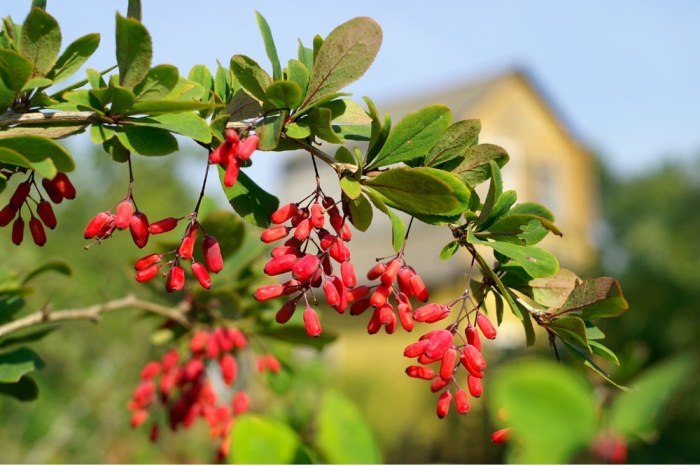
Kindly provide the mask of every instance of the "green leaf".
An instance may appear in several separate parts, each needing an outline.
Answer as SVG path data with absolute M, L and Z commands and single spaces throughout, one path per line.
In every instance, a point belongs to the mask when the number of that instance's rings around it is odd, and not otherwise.
M 333 111 L 329 108 L 314 108 L 303 118 L 299 118 L 298 122 L 308 126 L 311 130 L 312 134 L 326 141 L 336 144 L 340 144 L 344 141 L 333 131 L 331 124 L 333 116 Z
M 593 353 L 613 363 L 619 367 L 620 364 L 619 360 L 613 351 L 608 348 L 600 343 L 596 341 L 588 340 L 588 343 Z M 588 331 L 587 334 L 588 337 Z
M 325 462 L 329 464 L 374 464 L 381 463 L 381 453 L 377 442 L 367 421 L 363 416 L 361 411 L 347 397 L 336 391 L 325 391 L 319 409 L 317 424 L 316 445 Z
M 143 126 L 123 126 L 116 128 L 116 135 L 120 143 L 128 150 L 132 152 L 147 156 L 157 156 L 166 155 L 178 150 L 178 143 L 174 136 L 169 132 L 163 129 Z
M 292 81 L 278 81 L 269 85 L 266 91 L 266 99 L 273 109 L 291 109 L 297 106 L 301 102 L 302 96 L 302 91 L 298 84 Z
M 110 88 L 111 94 L 111 106 L 109 112 L 112 115 L 117 115 L 128 114 L 130 110 L 136 101 L 136 97 L 132 91 L 122 87 L 115 86 Z
M 13 91 L 12 96 L 20 91 L 32 75 L 33 67 L 31 62 L 15 51 L 6 49 L 0 49 L 0 77 L 5 88 L 9 91 Z M 11 104 L 12 99 L 9 100 Z
M 70 44 L 59 57 L 51 70 L 47 73 L 46 77 L 50 79 L 55 83 L 61 82 L 72 75 L 79 70 L 88 59 L 95 52 L 99 45 L 100 41 L 100 34 L 96 33 L 91 33 L 77 39 Z
M 58 329 L 58 326 L 54 326 L 52 327 L 46 328 L 39 330 L 23 334 L 23 335 L 3 339 L 0 343 L 0 348 L 6 348 L 20 344 L 32 343 L 41 340 L 49 334 Z
M 182 111 L 187 110 L 195 110 L 213 108 L 220 108 L 223 104 L 209 104 L 205 108 L 206 102 L 199 102 L 208 95 L 208 90 L 205 89 L 197 83 L 184 78 L 180 76 L 178 83 L 168 95 L 162 100 L 174 100 L 183 103 L 199 104 L 203 106 L 199 108 L 183 108 Z M 144 104 L 150 104 L 150 102 L 144 102 Z M 176 111 L 174 110 L 165 110 L 168 111 Z M 160 100 L 155 102 L 161 102 Z
M 588 344 L 586 333 L 585 324 L 583 320 L 577 317 L 568 316 L 570 317 L 563 317 L 552 320 L 547 326 L 550 329 L 562 340 L 570 345 L 586 349 L 590 354 L 591 350 Z
M 280 142 L 281 133 L 287 114 L 286 110 L 280 114 L 269 116 L 256 129 L 260 138 L 258 146 L 258 149 L 264 151 L 270 151 L 276 149 Z
M 656 365 L 652 368 L 647 370 L 633 382 L 631 391 L 619 395 L 612 403 L 609 414 L 610 425 L 615 432 L 628 436 L 643 436 L 657 427 L 663 415 L 665 406 L 674 394 L 687 381 L 690 374 L 694 374 L 697 366 L 696 361 L 686 354 L 682 354 Z
M 311 132 L 310 128 L 306 125 L 295 123 L 288 123 L 284 128 L 286 136 L 293 139 L 304 139 L 310 136 Z M 352 158 L 352 155 L 349 156 Z
M 42 176 L 52 178 L 56 175 L 55 170 L 66 172 L 74 170 L 75 164 L 72 158 L 64 147 L 50 139 L 38 136 L 30 135 L 7 138 L 0 139 L 0 148 L 5 148 L 15 151 L 20 154 L 32 164 L 32 168 L 36 169 Z
M 345 176 L 340 179 L 340 185 L 341 189 L 346 196 L 350 199 L 356 199 L 360 197 L 362 193 L 362 186 L 358 180 Z
M 126 18 L 117 13 L 116 18 L 116 52 L 117 62 L 119 69 L 119 84 L 125 88 L 132 89 L 144 79 L 148 73 L 150 68 L 152 57 L 152 48 L 151 37 L 144 25 L 137 20 L 132 18 Z
M 335 28 L 323 42 L 315 56 L 306 98 L 301 106 L 303 111 L 361 77 L 370 66 L 379 50 L 382 40 L 382 32 L 380 27 L 373 19 L 366 17 L 357 17 Z
M 204 65 L 194 65 L 190 71 L 188 75 L 188 80 L 192 81 L 198 84 L 203 87 L 207 91 L 212 92 L 214 87 L 214 79 L 211 73 L 208 68 Z
M 517 215 L 515 214 L 531 215 L 535 217 L 542 218 L 550 222 L 554 222 L 554 216 L 551 211 L 541 204 L 533 202 L 526 202 L 515 205 L 511 210 L 509 214 Z
M 139 100 L 144 99 L 153 100 L 165 98 L 175 87 L 179 81 L 179 75 L 177 67 L 172 65 L 162 64 L 150 69 L 142 81 L 137 84 L 133 90 Z
M 1 79 L 0 80 L 0 111 L 4 112 L 7 109 L 13 104 L 15 97 L 15 92 L 9 89 Z M 3 70 L 0 68 L 0 79 L 2 75 Z M 2 52 L 1 48 L 0 52 Z
M 386 206 L 380 195 L 371 189 L 366 189 L 365 194 L 378 209 L 389 217 L 392 227 L 392 245 L 394 250 L 398 252 L 404 244 L 406 231 L 406 226 L 402 219 Z
M 458 121 L 447 128 L 438 141 L 425 158 L 424 163 L 425 166 L 434 166 L 451 160 L 464 154 L 467 148 L 473 146 L 478 142 L 478 138 L 481 128 L 480 120 L 475 119 Z
M 329 103 L 338 105 L 341 112 L 337 115 L 333 115 L 332 123 L 331 127 L 335 134 L 341 138 L 347 140 L 351 140 L 368 141 L 371 136 L 371 126 L 372 120 L 367 114 L 356 102 L 349 100 L 342 100 L 338 101 L 333 101 Z
M 301 62 L 297 60 L 289 60 L 287 67 L 287 78 L 289 81 L 294 82 L 300 87 L 302 94 L 302 99 L 305 97 L 309 82 L 309 72 L 305 65 Z
M 575 314 L 586 320 L 592 320 L 600 318 L 606 318 L 619 316 L 628 309 L 628 304 L 623 295 L 619 283 L 614 278 L 608 277 L 602 277 L 584 281 L 577 285 L 571 293 L 562 307 L 557 313 L 557 315 L 568 314 Z
M 490 162 L 495 161 L 500 168 L 505 165 L 509 159 L 509 156 L 503 148 L 492 144 L 482 144 L 467 148 L 462 161 L 459 165 L 450 171 L 457 176 L 464 182 L 472 187 L 477 185 L 489 178 L 491 174 L 489 166 Z
M 13 351 L 0 354 L 0 382 L 5 383 L 14 383 L 19 381 L 22 376 L 44 367 L 44 363 L 38 355 L 30 349 L 25 347 L 21 347 Z
M 450 174 L 434 168 L 420 167 L 418 168 L 394 168 L 366 181 L 365 185 L 371 188 L 380 194 L 393 206 L 409 214 L 422 214 L 445 215 L 458 214 L 466 210 L 469 200 L 470 192 L 460 181 Z
M 214 93 L 224 102 L 228 102 L 231 92 L 235 91 L 241 87 L 237 85 L 236 89 L 232 89 L 232 69 L 225 69 L 217 59 L 217 67 L 214 79 Z
M 356 198 L 352 199 L 348 202 L 349 210 L 349 220 L 359 231 L 366 231 L 371 224 L 373 216 L 373 211 L 371 205 L 365 196 L 360 191 L 360 195 Z
M 148 100 L 144 101 L 136 101 L 128 113 L 129 115 L 140 114 L 156 115 L 166 113 L 171 113 L 212 109 L 219 107 L 222 105 L 212 103 L 191 101 L 163 100 Z
M 245 220 L 254 225 L 265 228 L 269 226 L 271 214 L 279 207 L 279 202 L 278 198 L 268 193 L 260 187 L 241 170 L 236 183 L 233 187 L 228 188 L 224 187 L 224 192 L 234 210 Z M 223 187 L 223 178 L 225 174 L 224 170 L 219 168 L 220 179 Z
M 458 241 L 452 241 L 444 246 L 440 252 L 439 256 L 441 260 L 446 260 L 450 258 L 459 250 L 460 244 Z
M 255 118 L 261 115 L 263 111 L 261 103 L 247 93 L 242 89 L 238 89 L 227 106 L 226 112 L 230 114 L 229 120 L 237 122 L 252 118 Z
M 496 220 L 486 229 L 491 235 L 502 236 L 516 236 L 522 239 L 528 244 L 534 244 L 541 240 L 543 236 L 550 232 L 561 236 L 561 231 L 550 221 L 543 217 L 534 214 L 524 213 L 513 213 L 518 206 L 515 206 L 506 214 Z
M 591 388 L 574 372 L 563 365 L 541 360 L 520 360 L 499 368 L 488 377 L 488 387 L 490 411 L 496 424 L 501 425 L 496 413 L 505 412 L 508 417 L 507 425 L 511 428 L 513 455 L 509 460 L 515 463 L 541 463 L 548 464 L 567 463 L 580 450 L 584 448 L 592 441 L 597 429 L 596 404 Z
M 182 135 L 204 143 L 209 143 L 212 139 L 211 132 L 206 121 L 196 114 L 188 112 L 183 112 L 179 113 L 168 113 L 166 114 L 141 118 L 127 119 L 125 121 L 137 126 L 143 126 L 162 129 L 180 134 Z
M 367 163 L 371 163 L 384 145 L 391 129 L 391 120 L 389 114 L 386 114 L 383 123 L 379 116 L 378 112 L 374 103 L 369 97 L 365 96 L 363 98 L 368 107 L 368 114 L 371 119 L 371 128 L 370 143 L 367 151 L 367 155 L 366 159 Z
M 335 157 L 334 155 L 335 160 L 341 163 L 354 164 L 356 163 L 355 157 L 353 155 L 346 147 L 341 146 L 336 150 Z
M 533 299 L 538 303 L 546 307 L 553 308 L 559 308 L 563 306 L 572 291 L 580 280 L 575 273 L 567 269 L 562 268 L 554 275 L 544 278 L 539 278 L 531 280 L 528 285 L 531 287 Z
M 38 88 L 47 87 L 51 85 L 52 81 L 49 79 L 41 77 L 32 78 L 23 86 L 22 91 L 27 91 Z
M 72 271 L 70 267 L 66 262 L 58 260 L 53 260 L 45 263 L 29 272 L 25 277 L 22 282 L 23 287 L 31 280 L 44 273 L 49 272 L 55 272 L 64 275 L 68 276 L 72 275 Z
M 33 65 L 36 74 L 43 76 L 49 72 L 56 62 L 61 44 L 61 32 L 57 21 L 44 10 L 37 8 L 33 8 L 23 23 L 22 30 L 19 41 L 19 50 Z
M 269 25 L 263 16 L 256 10 L 256 19 L 265 45 L 265 49 L 272 66 L 273 72 L 273 80 L 277 81 L 282 79 L 281 67 L 278 55 Z
M 130 155 L 130 151 L 120 142 L 119 138 L 111 138 L 103 143 L 103 148 L 111 157 L 114 161 L 119 163 L 123 163 L 129 160 Z
M 338 335 L 330 331 L 324 331 L 317 337 L 311 339 L 303 326 L 291 325 L 284 326 L 276 326 L 260 330 L 258 334 L 265 337 L 281 341 L 295 346 L 299 345 L 311 347 L 320 351 L 330 344 L 334 343 L 337 339 Z
M 262 416 L 256 416 L 245 414 L 237 418 L 232 430 L 230 440 L 235 447 L 230 449 L 228 460 L 236 464 L 292 464 L 302 445 L 297 434 L 287 425 L 271 418 Z
M 467 241 L 489 247 L 501 254 L 513 260 L 529 274 L 532 278 L 542 278 L 552 276 L 558 271 L 559 267 L 556 257 L 549 252 L 536 246 L 527 246 L 499 241 L 483 241 L 475 237 L 471 229 L 468 232 Z
M 304 46 L 300 39 L 298 41 L 298 60 L 304 65 L 307 70 L 311 70 L 313 66 L 314 56 L 313 49 Z
M 502 178 L 500 170 L 497 164 L 490 160 L 488 167 L 490 172 L 490 179 L 491 179 L 488 192 L 480 213 L 477 219 L 477 224 L 480 228 L 487 222 L 496 203 L 502 192 Z
M 24 402 L 28 401 L 32 401 L 38 398 L 38 387 L 35 381 L 31 378 L 27 376 L 23 376 L 17 383 L 0 383 L 0 393 L 18 399 L 16 400 Z
M 251 95 L 261 101 L 265 101 L 267 88 L 270 86 L 271 82 L 270 76 L 252 59 L 243 55 L 235 55 L 231 58 L 230 65 L 231 69 L 237 79 L 241 84 Z
M 424 108 L 405 117 L 390 131 L 385 143 L 377 155 L 370 164 L 368 168 L 385 166 L 400 162 L 406 162 L 424 156 L 434 147 L 450 124 L 452 117 L 450 109 L 444 105 L 436 104 Z
M 503 217 L 517 200 L 517 193 L 513 190 L 509 190 L 502 193 L 497 199 L 485 221 L 480 226 L 484 229 L 488 229 L 492 223 Z

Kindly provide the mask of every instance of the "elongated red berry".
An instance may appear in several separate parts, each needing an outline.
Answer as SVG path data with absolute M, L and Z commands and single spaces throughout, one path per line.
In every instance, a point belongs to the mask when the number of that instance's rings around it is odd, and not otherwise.
M 17 217 L 13 224 L 12 231 L 12 241 L 15 245 L 19 245 L 23 242 L 24 228 L 24 222 L 21 217 Z
M 375 307 L 381 307 L 386 301 L 391 291 L 391 289 L 383 285 L 379 285 L 371 295 L 370 298 L 370 303 Z
M 43 246 L 46 242 L 47 238 L 43 225 L 39 219 L 35 217 L 31 217 L 29 221 L 29 229 L 33 239 L 34 243 L 38 246 Z
M 293 234 L 294 237 L 301 241 L 305 241 L 308 237 L 311 231 L 312 226 L 310 218 L 306 218 L 299 223 L 296 228 Z
M 470 410 L 470 405 L 467 393 L 461 388 L 456 391 L 455 396 L 455 403 L 457 410 L 458 414 L 467 414 Z
M 307 307 L 303 314 L 303 319 L 307 333 L 310 337 L 317 337 L 321 334 L 322 328 L 317 314 L 311 307 Z
M 352 233 L 348 224 L 344 217 L 338 213 L 330 216 L 330 222 L 333 228 L 342 240 L 349 241 L 352 237 Z
M 61 203 L 64 198 L 62 194 L 54 184 L 52 181 L 47 178 L 42 178 L 42 185 L 47 194 L 52 202 L 56 204 Z
M 275 224 L 282 224 L 293 217 L 298 212 L 298 206 L 294 203 L 289 203 L 277 209 L 271 216 L 271 222 Z
M 379 277 L 380 277 L 386 268 L 386 265 L 383 263 L 378 263 L 370 269 L 367 274 L 367 279 L 370 280 L 374 280 Z
M 265 285 L 257 288 L 254 295 L 256 300 L 261 301 L 265 301 L 276 298 L 282 295 L 284 291 L 284 286 L 280 284 L 273 284 L 269 285 Z
M 466 365 L 468 369 L 472 368 L 477 372 L 482 372 L 486 367 L 486 362 L 482 355 L 473 345 L 467 344 L 464 348 L 462 354 L 462 362 Z M 469 373 L 473 373 L 471 369 Z
M 436 411 L 437 416 L 442 419 L 448 414 L 450 405 L 452 398 L 452 396 L 449 390 L 447 390 L 441 394 L 438 400 Z
M 223 268 L 223 259 L 219 244 L 217 240 L 214 236 L 208 235 L 204 237 L 202 244 L 202 249 L 207 267 L 211 273 L 219 273 Z
M 476 320 L 477 325 L 483 334 L 487 339 L 492 339 L 496 338 L 497 333 L 496 329 L 486 315 L 479 313 Z
M 309 254 L 302 258 L 297 261 L 294 265 L 292 269 L 292 276 L 296 279 L 302 282 L 309 280 L 312 276 L 319 268 L 320 262 L 318 256 Z
M 415 324 L 414 321 L 412 309 L 410 302 L 406 301 L 407 302 L 400 302 L 397 307 L 397 311 L 402 326 L 405 330 L 409 332 L 413 330 Z M 405 299 L 408 300 L 408 298 Z
M 350 314 L 354 316 L 360 315 L 366 311 L 371 305 L 370 299 L 366 297 L 355 301 L 352 305 L 350 309 Z
M 289 227 L 280 225 L 268 228 L 261 233 L 261 238 L 262 242 L 267 243 L 271 243 L 287 236 L 289 232 Z
M 415 273 L 410 279 L 411 286 L 415 296 L 418 300 L 422 302 L 426 302 L 429 298 L 429 294 L 427 288 L 424 283 L 420 276 Z
M 428 367 L 424 366 L 413 365 L 407 367 L 405 372 L 409 377 L 422 379 L 427 380 L 433 380 L 436 376 L 434 370 Z
M 232 402 L 233 411 L 235 415 L 243 414 L 249 410 L 250 406 L 250 397 L 246 392 L 242 392 L 238 391 L 234 396 Z
M 357 280 L 354 267 L 351 261 L 346 261 L 341 264 L 341 275 L 344 285 L 349 288 L 353 287 L 357 284 Z
M 116 212 L 114 218 L 114 223 L 117 228 L 121 230 L 126 229 L 129 225 L 130 220 L 133 214 L 133 205 L 130 199 L 126 199 L 117 204 Z
M 370 288 L 366 285 L 363 285 L 350 289 L 346 291 L 346 295 L 347 301 L 355 301 L 365 297 L 369 295 Z
M 492 442 L 498 444 L 502 444 L 508 441 L 510 434 L 511 429 L 509 426 L 508 428 L 504 428 L 496 431 L 492 433 L 491 438 Z
M 63 198 L 71 200 L 76 197 L 76 190 L 66 174 L 62 172 L 58 172 L 57 174 L 51 182 L 57 189 L 61 194 Z
M 400 269 L 397 275 L 397 280 L 400 290 L 404 293 L 409 297 L 414 296 L 414 292 L 410 282 L 410 278 L 416 273 L 409 267 L 405 266 Z
M 224 185 L 227 187 L 232 187 L 236 183 L 240 169 L 240 163 L 238 159 L 232 159 L 228 164 L 226 168 L 224 179 Z
M 482 378 L 475 377 L 470 374 L 467 377 L 468 387 L 470 394 L 474 397 L 480 397 L 483 392 Z
M 225 141 L 231 144 L 235 144 L 239 142 L 240 141 L 238 132 L 235 129 L 231 128 L 225 128 L 224 133 Z
M 235 357 L 229 353 L 225 353 L 219 360 L 219 364 L 221 371 L 222 377 L 225 383 L 230 386 L 235 382 L 237 374 L 237 363 Z
M 465 330 L 465 334 L 468 343 L 476 347 L 480 352 L 482 349 L 482 344 L 477 329 L 469 323 Z
M 257 149 L 259 141 L 259 136 L 255 135 L 250 135 L 239 142 L 237 154 L 238 158 L 242 160 L 248 160 L 251 156 L 253 152 Z
M 444 354 L 442 358 L 441 363 L 439 374 L 442 379 L 446 380 L 450 380 L 453 375 L 456 362 L 458 358 L 458 354 L 456 348 L 449 348 Z
M 192 266 L 192 271 L 199 283 L 203 288 L 207 289 L 211 288 L 212 284 L 212 280 L 204 265 L 198 262 L 193 262 L 191 268 Z
M 283 324 L 289 321 L 295 312 L 297 303 L 293 299 L 285 303 L 278 311 L 276 314 L 276 321 L 281 324 Z
M 135 411 L 132 415 L 130 423 L 133 428 L 138 428 L 148 420 L 149 414 L 147 410 L 142 409 Z
M 169 292 L 181 291 L 183 289 L 185 280 L 185 273 L 183 268 L 178 265 L 174 265 L 168 274 L 166 281 L 166 291 Z
M 324 208 L 318 203 L 313 203 L 311 207 L 310 214 L 310 223 L 313 228 L 323 228 L 325 221 Z
M 154 253 L 143 257 L 136 261 L 134 268 L 138 271 L 160 262 L 163 256 L 160 254 Z
M 39 217 L 48 228 L 53 229 L 57 226 L 57 220 L 52 207 L 50 203 L 45 200 L 41 200 L 37 206 L 37 214 Z
M 441 329 L 432 334 L 424 352 L 427 357 L 436 360 L 443 357 L 445 351 L 453 345 L 454 341 L 452 333 L 445 329 Z
M 150 232 L 149 231 L 149 225 L 147 217 L 143 212 L 136 212 L 131 217 L 129 223 L 129 229 L 133 241 L 140 249 L 147 245 Z
M 93 238 L 99 235 L 103 228 L 107 223 L 111 221 L 112 217 L 108 212 L 100 212 L 94 216 L 88 224 L 84 232 L 84 238 L 89 239 Z
M 29 193 L 32 185 L 28 182 L 23 182 L 18 185 L 10 199 L 9 204 L 15 208 L 19 208 L 25 201 Z
M 136 280 L 142 283 L 150 280 L 154 278 L 158 273 L 160 266 L 156 263 L 145 267 L 136 271 Z
M 443 306 L 439 304 L 435 303 L 430 303 L 416 309 L 414 313 L 414 319 L 419 322 L 427 322 L 439 316 L 443 313 Z
M 296 262 L 299 260 L 297 256 L 292 254 L 286 254 L 281 256 L 273 258 L 266 263 L 263 270 L 265 274 L 272 276 L 283 274 L 291 271 Z
M 340 304 L 340 296 L 336 288 L 332 282 L 328 280 L 326 280 L 323 285 L 323 290 L 327 301 L 329 305 L 334 307 Z
M 192 258 L 193 251 L 195 242 L 195 238 L 191 235 L 186 235 L 188 236 L 183 237 L 181 241 L 180 245 L 178 249 L 178 255 L 183 259 L 188 260 Z
M 149 225 L 149 232 L 154 235 L 163 233 L 168 232 L 172 230 L 177 226 L 179 219 L 172 217 L 168 217 L 161 220 L 154 222 Z
M 18 209 L 9 204 L 0 210 L 0 227 L 3 227 L 9 224 L 11 220 L 15 217 Z
M 385 286 L 390 287 L 393 283 L 401 267 L 400 260 L 394 259 L 389 263 L 383 273 L 381 274 L 380 279 Z

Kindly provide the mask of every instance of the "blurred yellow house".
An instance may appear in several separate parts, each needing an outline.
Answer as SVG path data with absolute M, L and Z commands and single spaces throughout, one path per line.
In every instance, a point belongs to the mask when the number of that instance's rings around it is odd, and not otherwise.
M 555 223 L 564 234 L 562 238 L 551 235 L 540 244 L 557 255 L 562 266 L 584 272 L 594 265 L 596 258 L 593 231 L 599 220 L 599 207 L 596 164 L 589 151 L 574 137 L 550 102 L 528 74 L 521 70 L 515 70 L 432 94 L 421 96 L 410 95 L 396 103 L 379 109 L 390 114 L 394 124 L 407 114 L 434 103 L 443 103 L 453 110 L 453 120 L 480 118 L 482 129 L 479 142 L 496 144 L 506 149 L 512 159 L 503 169 L 504 189 L 514 189 L 519 194 L 518 202 L 535 201 L 546 205 L 555 214 Z M 438 258 L 439 250 L 452 239 L 448 228 L 431 226 L 414 222 L 406 252 L 407 259 L 429 282 L 445 284 L 457 282 L 466 269 L 464 262 L 459 260 L 442 261 Z M 375 211 L 375 220 L 367 233 L 356 237 L 362 241 L 361 247 L 350 244 L 355 264 L 372 264 L 375 258 L 391 255 L 389 223 L 383 214 Z M 293 162 L 288 169 L 286 180 L 288 198 L 295 198 L 296 189 L 307 184 L 307 175 L 298 162 Z

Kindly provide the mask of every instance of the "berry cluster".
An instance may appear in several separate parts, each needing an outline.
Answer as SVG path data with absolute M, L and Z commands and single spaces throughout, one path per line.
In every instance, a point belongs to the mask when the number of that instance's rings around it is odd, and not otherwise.
M 436 414 L 441 419 L 448 414 L 453 397 L 451 385 L 455 386 L 454 400 L 458 414 L 466 414 L 470 409 L 467 390 L 472 397 L 480 397 L 483 391 L 482 380 L 486 366 L 486 362 L 481 352 L 482 346 L 479 331 L 488 339 L 496 338 L 496 329 L 487 317 L 477 310 L 476 327 L 468 323 L 463 337 L 458 331 L 458 324 L 453 324 L 444 329 L 433 330 L 421 336 L 419 340 L 407 346 L 404 351 L 404 355 L 409 358 L 417 358 L 418 364 L 407 367 L 406 372 L 410 377 L 432 381 L 430 390 L 435 393 L 441 392 L 437 403 Z M 428 304 L 416 310 L 415 318 L 427 322 L 440 320 L 450 313 L 451 305 Z M 462 387 L 457 380 L 457 371 L 461 365 L 467 370 L 466 391 Z M 459 343 L 455 343 L 455 336 L 459 337 Z M 434 363 L 437 367 L 430 367 Z
M 129 194 L 114 207 L 115 213 L 108 211 L 99 212 L 90 220 L 84 231 L 84 239 L 95 239 L 99 242 L 109 238 L 118 230 L 124 230 L 128 228 L 135 244 L 140 248 L 146 247 L 149 237 L 149 225 L 147 216 L 136 208 L 133 200 L 130 194 Z
M 310 197 L 308 204 L 302 208 L 298 203 L 291 203 L 283 206 L 271 215 L 271 221 L 274 225 L 263 231 L 260 239 L 266 243 L 272 243 L 291 236 L 281 245 L 273 248 L 271 254 L 272 258 L 265 264 L 264 271 L 267 275 L 274 276 L 291 273 L 291 278 L 281 284 L 264 285 L 255 291 L 255 298 L 260 301 L 265 301 L 282 296 L 294 295 L 277 312 L 276 319 L 278 323 L 285 323 L 291 319 L 300 300 L 304 298 L 305 308 L 303 318 L 307 332 L 312 337 L 318 337 L 322 330 L 318 315 L 311 305 L 308 296 L 312 288 L 322 288 L 326 300 L 338 313 L 344 313 L 351 301 L 363 297 L 362 292 L 367 293 L 367 287 L 355 287 L 357 283 L 354 267 L 350 261 L 350 252 L 346 244 L 351 239 L 352 235 L 345 216 L 341 214 L 333 198 L 324 195 L 319 187 Z M 340 275 L 336 274 L 333 262 L 340 264 Z M 326 217 L 335 234 L 326 229 Z M 290 222 L 289 226 L 284 224 Z
M 223 259 L 219 243 L 215 237 L 204 233 L 204 237 L 201 242 L 201 248 L 204 259 L 203 263 L 196 260 L 194 256 L 194 250 L 199 231 L 204 229 L 193 215 L 186 228 L 178 248 L 164 254 L 155 253 L 144 256 L 135 263 L 136 281 L 145 282 L 154 278 L 159 272 L 162 266 L 169 267 L 168 271 L 163 274 L 166 278 L 166 292 L 180 291 L 184 288 L 185 278 L 185 269 L 180 264 L 184 261 L 190 261 L 192 273 L 203 288 L 208 289 L 213 285 L 210 273 L 219 273 L 223 268 Z M 154 235 L 164 233 L 175 228 L 180 219 L 169 217 L 152 224 L 148 227 L 149 232 Z M 174 255 L 173 259 L 164 261 L 164 258 L 170 254 Z
M 12 195 L 8 204 L 0 210 L 0 227 L 7 226 L 14 218 L 11 237 L 14 245 L 20 245 L 24 238 L 24 231 L 25 223 L 22 217 L 22 207 L 29 211 L 30 218 L 28 222 L 29 231 L 35 244 L 42 247 L 47 241 L 44 225 L 53 230 L 57 225 L 57 220 L 50 202 L 44 199 L 41 191 L 36 184 L 34 178 L 34 172 L 32 171 L 26 181 L 19 184 Z M 65 173 L 60 172 L 52 179 L 42 178 L 42 185 L 48 197 L 53 203 L 58 204 L 65 199 L 73 200 L 77 194 L 75 188 Z M 39 196 L 39 200 L 32 198 L 31 193 L 33 186 Z M 36 217 L 31 203 L 35 204 Z
M 358 315 L 366 311 L 370 306 L 375 309 L 368 324 L 368 333 L 375 334 L 383 327 L 388 334 L 393 333 L 397 327 L 398 321 L 406 331 L 411 331 L 414 327 L 415 316 L 410 298 L 415 297 L 418 301 L 425 302 L 429 299 L 429 293 L 422 279 L 411 266 L 405 265 L 402 252 L 385 262 L 379 262 L 368 271 L 367 276 L 369 280 L 380 280 L 370 295 L 357 301 L 351 310 L 351 314 Z M 396 305 L 396 310 L 391 302 L 392 297 Z
M 236 183 L 242 163 L 250 159 L 251 155 L 257 148 L 259 141 L 259 137 L 255 134 L 249 135 L 242 140 L 236 130 L 227 127 L 224 132 L 224 141 L 208 155 L 210 164 L 218 164 L 225 170 L 224 183 L 225 187 L 231 187 Z
M 250 397 L 245 391 L 237 390 L 229 403 L 221 403 L 212 383 L 207 374 L 207 364 L 218 365 L 223 382 L 230 387 L 236 385 L 238 374 L 238 352 L 248 346 L 248 340 L 240 330 L 233 328 L 219 328 L 212 331 L 198 331 L 191 337 L 188 354 L 184 358 L 175 350 L 171 350 L 163 356 L 161 360 L 148 362 L 141 371 L 141 380 L 134 393 L 128 407 L 132 411 L 131 426 L 137 428 L 147 422 L 157 408 L 163 408 L 167 418 L 167 423 L 171 430 L 176 431 L 180 426 L 190 428 L 197 418 L 203 418 L 208 425 L 211 438 L 219 441 L 217 452 L 217 461 L 222 462 L 227 457 L 229 446 L 229 434 L 236 416 L 249 410 L 250 404 Z M 159 434 L 159 424 L 157 420 L 151 423 L 149 434 L 150 441 L 157 441 Z M 271 355 L 265 355 L 264 359 L 269 369 L 280 368 L 279 362 Z

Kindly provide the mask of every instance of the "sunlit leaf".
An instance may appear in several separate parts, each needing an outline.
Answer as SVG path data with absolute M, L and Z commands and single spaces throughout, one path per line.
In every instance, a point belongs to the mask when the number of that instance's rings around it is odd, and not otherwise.
M 467 148 L 473 146 L 478 142 L 478 138 L 481 127 L 480 121 L 475 119 L 463 120 L 456 122 L 447 128 L 438 141 L 425 158 L 423 164 L 426 166 L 432 166 L 446 162 L 464 154 Z
M 144 79 L 150 70 L 152 55 L 152 45 L 150 35 L 145 27 L 138 20 L 131 18 L 126 18 L 117 13 L 116 18 L 116 53 L 119 70 L 119 84 L 128 89 L 132 89 Z
M 235 447 L 231 448 L 228 459 L 235 464 L 287 464 L 294 463 L 294 459 L 302 445 L 298 435 L 287 425 L 271 418 L 262 416 L 257 416 L 245 414 L 237 418 L 232 430 L 230 440 Z
M 279 199 L 261 188 L 243 172 L 239 172 L 237 183 L 231 188 L 224 188 L 225 194 L 234 210 L 244 219 L 255 226 L 265 227 L 269 226 L 271 214 L 279 207 Z M 223 178 L 225 174 L 224 170 L 220 168 L 219 171 L 220 178 L 223 186 Z
M 47 74 L 55 64 L 60 50 L 61 40 L 61 31 L 58 23 L 52 16 L 42 9 L 37 8 L 33 8 L 28 15 L 23 23 L 19 43 L 19 51 L 33 63 L 36 73 L 42 76 Z
M 265 46 L 266 53 L 271 63 L 273 72 L 273 80 L 277 81 L 282 78 L 281 66 L 270 28 L 264 17 L 256 10 L 256 18 Z
M 88 59 L 95 52 L 99 45 L 100 41 L 100 34 L 96 33 L 91 33 L 77 39 L 70 44 L 58 58 L 52 69 L 45 75 L 55 83 L 62 81 L 69 77 L 79 70 Z

